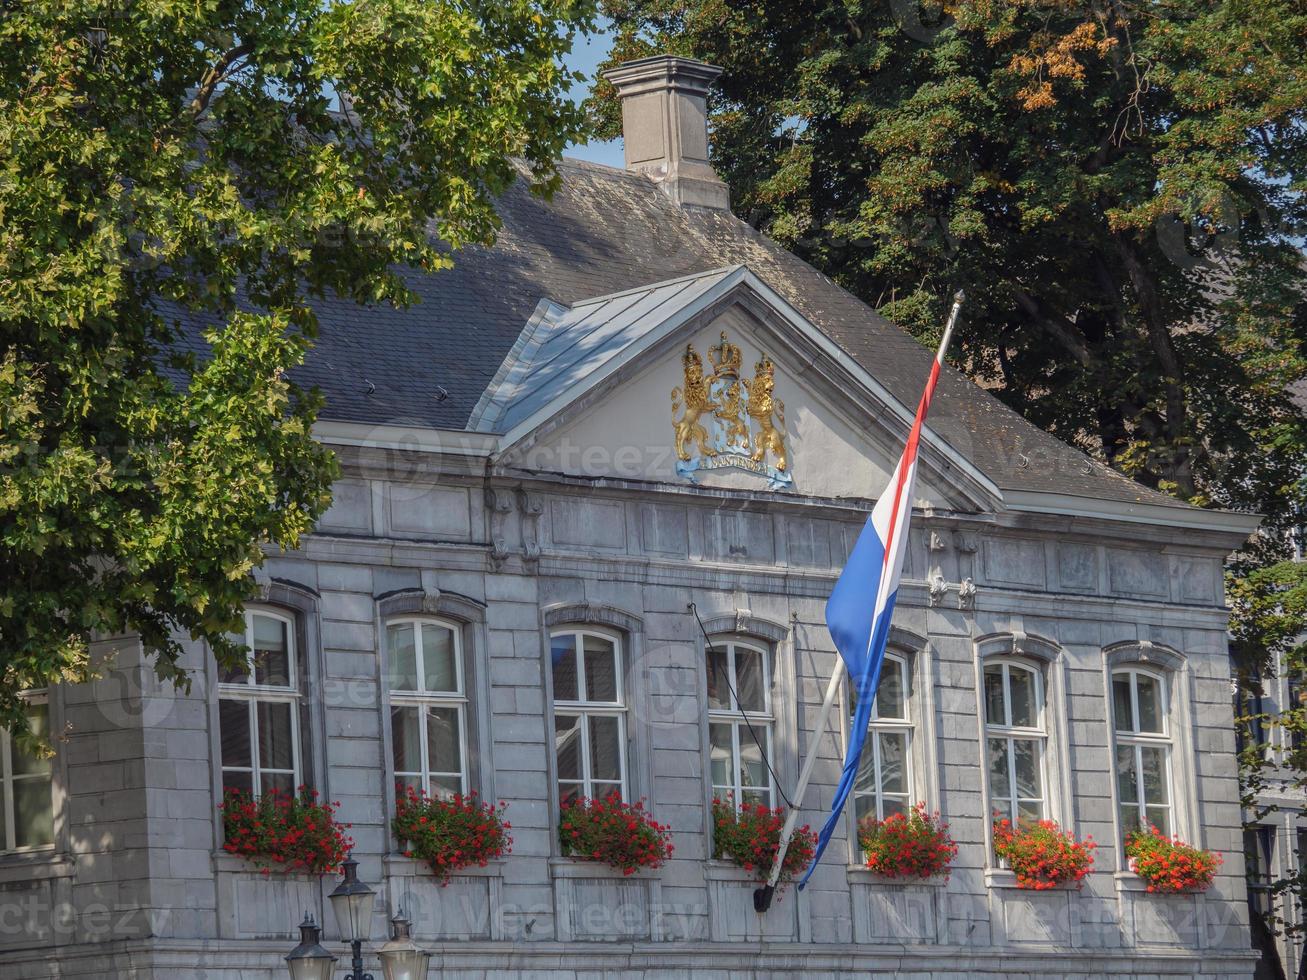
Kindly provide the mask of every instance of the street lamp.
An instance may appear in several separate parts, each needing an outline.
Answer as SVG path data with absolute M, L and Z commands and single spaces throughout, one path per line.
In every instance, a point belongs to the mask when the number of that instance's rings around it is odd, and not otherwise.
M 404 915 L 401 908 L 391 920 L 393 938 L 377 951 L 382 963 L 384 980 L 427 980 L 431 954 L 419 948 L 410 937 L 410 922 Z
M 338 959 L 319 944 L 321 930 L 306 911 L 305 921 L 300 925 L 301 935 L 301 943 L 285 959 L 288 965 L 292 980 L 330 980 L 333 965 Z
M 351 945 L 352 953 L 351 971 L 346 980 L 375 980 L 372 976 L 363 972 L 362 943 L 371 933 L 371 921 L 376 895 L 368 886 L 357 879 L 357 863 L 351 856 L 342 863 L 343 879 L 329 897 L 342 937 Z

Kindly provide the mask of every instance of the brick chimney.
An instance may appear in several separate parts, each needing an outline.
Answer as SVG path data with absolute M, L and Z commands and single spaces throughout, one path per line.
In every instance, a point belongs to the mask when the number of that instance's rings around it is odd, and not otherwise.
M 713 170 L 708 160 L 707 92 L 722 69 L 694 60 L 671 56 L 657 56 L 627 62 L 603 74 L 614 85 L 622 101 L 624 150 L 626 170 L 648 174 L 680 205 L 722 210 L 729 209 L 729 190 Z

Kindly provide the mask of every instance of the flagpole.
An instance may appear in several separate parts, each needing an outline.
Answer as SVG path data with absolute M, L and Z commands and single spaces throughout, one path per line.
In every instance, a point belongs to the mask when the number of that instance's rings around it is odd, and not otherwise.
M 804 762 L 778 842 L 778 850 L 766 883 L 754 891 L 754 908 L 760 914 L 766 912 L 770 906 L 802 804 L 816 762 L 820 740 L 823 736 L 846 669 L 843 658 L 837 654 L 835 666 L 815 722 L 811 747 Z M 953 333 L 965 293 L 960 289 L 955 293 L 954 300 L 936 356 L 935 361 L 942 364 Z

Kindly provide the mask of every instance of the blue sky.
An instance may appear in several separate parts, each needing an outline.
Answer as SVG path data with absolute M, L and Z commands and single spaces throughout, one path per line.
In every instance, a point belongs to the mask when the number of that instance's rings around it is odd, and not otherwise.
M 611 46 L 611 36 L 608 31 L 606 22 L 601 22 L 601 31 L 586 37 L 579 37 L 567 61 L 568 67 L 583 72 L 587 78 L 587 83 L 573 91 L 572 95 L 575 101 L 581 101 L 587 93 L 590 81 L 595 77 L 597 65 L 606 57 Z M 567 156 L 621 168 L 624 164 L 621 140 L 612 140 L 570 145 L 564 152 Z

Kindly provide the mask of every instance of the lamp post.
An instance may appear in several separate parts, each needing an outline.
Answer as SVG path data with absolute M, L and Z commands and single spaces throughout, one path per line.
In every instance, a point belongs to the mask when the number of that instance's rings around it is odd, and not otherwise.
M 350 857 L 342 865 L 343 877 L 336 889 L 328 896 L 344 940 L 350 943 L 352 952 L 351 969 L 343 980 L 375 980 L 363 968 L 362 945 L 369 935 L 376 894 L 357 878 L 357 862 Z M 410 922 L 400 909 L 391 921 L 392 938 L 377 950 L 385 980 L 427 980 L 431 954 L 419 948 L 410 937 Z M 321 930 L 307 912 L 301 928 L 301 943 L 285 958 L 293 980 L 331 980 L 333 965 L 338 959 L 320 945 Z
M 351 971 L 346 980 L 374 980 L 373 976 L 363 971 L 362 944 L 369 934 L 376 895 L 367 885 L 357 879 L 357 862 L 350 856 L 342 865 L 343 879 L 329 897 L 342 937 L 351 944 L 352 956 Z

